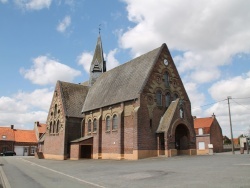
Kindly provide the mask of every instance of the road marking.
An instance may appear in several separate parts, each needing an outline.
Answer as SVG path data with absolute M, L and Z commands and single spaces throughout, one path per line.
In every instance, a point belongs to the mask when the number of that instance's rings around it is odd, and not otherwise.
M 56 173 L 63 175 L 68 177 L 79 181 L 84 183 L 92 185 L 96 187 L 105 188 L 105 187 L 94 183 L 83 180 L 84 179 L 77 178 L 73 176 L 60 172 L 44 166 L 36 164 L 37 163 L 34 163 L 22 158 L 18 158 L 20 159 L 31 164 L 32 165 L 33 165 L 43 168 L 47 170 L 49 170 Z
M 11 188 L 11 187 L 7 178 L 3 170 L 2 166 L 0 166 L 0 174 L 2 182 L 3 187 L 6 188 Z
M 250 166 L 250 164 L 236 164 L 234 165 L 245 166 Z

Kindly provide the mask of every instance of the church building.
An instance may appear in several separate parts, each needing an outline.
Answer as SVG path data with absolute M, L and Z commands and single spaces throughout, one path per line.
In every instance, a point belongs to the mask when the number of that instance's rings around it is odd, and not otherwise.
M 111 70 L 106 71 L 106 63 L 104 59 L 101 38 L 99 35 L 90 69 L 90 76 L 89 81 L 79 84 L 68 83 L 60 81 L 57 82 L 48 115 L 47 122 L 47 130 L 45 134 L 44 141 L 43 152 L 44 158 L 53 159 L 70 159 L 77 160 L 82 158 L 101 159 L 128 159 L 132 160 L 163 155 L 170 157 L 183 154 L 188 155 L 196 155 L 196 137 L 191 109 L 191 104 L 173 60 L 166 44 L 162 44 L 161 46 L 138 57 Z

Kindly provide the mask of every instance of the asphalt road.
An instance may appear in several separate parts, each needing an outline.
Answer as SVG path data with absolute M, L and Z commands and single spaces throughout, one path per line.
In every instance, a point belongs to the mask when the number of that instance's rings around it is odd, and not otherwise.
M 0 162 L 4 165 L 2 167 L 7 177 L 12 188 L 19 187 L 63 187 L 107 187 L 124 187 L 135 188 L 160 187 L 193 188 L 200 187 L 204 188 L 209 187 L 224 187 L 228 188 L 233 187 L 250 188 L 250 155 L 244 154 L 245 155 L 235 154 L 223 154 L 217 154 L 210 156 L 179 156 L 171 158 L 162 157 L 152 158 L 135 161 L 130 161 L 124 160 L 120 161 L 112 160 L 89 160 L 69 161 L 41 160 L 29 157 L 6 157 L 0 158 Z

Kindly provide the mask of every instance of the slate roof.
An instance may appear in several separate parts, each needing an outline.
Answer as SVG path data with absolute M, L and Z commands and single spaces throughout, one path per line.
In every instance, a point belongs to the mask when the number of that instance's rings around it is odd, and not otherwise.
M 204 118 L 195 118 L 194 121 L 194 128 L 202 128 L 211 127 L 212 123 L 213 123 L 214 119 L 213 117 L 208 117 Z
M 62 95 L 62 99 L 65 111 L 65 116 L 74 117 L 82 117 L 81 110 L 87 94 L 88 92 L 89 87 L 81 84 L 75 84 L 66 82 L 58 81 L 59 82 Z
M 96 81 L 94 85 L 90 88 L 85 102 L 83 106 L 82 112 L 90 111 L 91 110 L 125 101 L 134 100 L 132 99 L 138 98 L 138 95 L 141 91 L 146 83 L 148 77 L 159 54 L 162 49 L 167 44 L 163 44 L 162 46 L 158 48 L 136 58 L 109 71 L 101 75 Z
M 38 141 L 34 130 L 21 130 L 15 129 L 14 131 L 15 137 L 15 141 L 18 142 L 34 143 L 37 143 Z
M 15 141 L 14 130 L 9 127 L 0 127 L 0 140 L 13 141 Z M 6 139 L 3 139 L 3 136 L 6 136 Z
M 172 101 L 170 105 L 161 118 L 158 128 L 157 127 L 156 133 L 163 133 L 167 131 L 168 131 L 169 127 L 170 127 L 171 123 L 172 120 L 176 110 L 178 106 L 179 100 L 180 100 L 179 98 L 174 101 Z
M 94 137 L 92 136 L 86 136 L 79 138 L 75 140 L 71 141 L 71 143 L 75 143 L 83 141 Z

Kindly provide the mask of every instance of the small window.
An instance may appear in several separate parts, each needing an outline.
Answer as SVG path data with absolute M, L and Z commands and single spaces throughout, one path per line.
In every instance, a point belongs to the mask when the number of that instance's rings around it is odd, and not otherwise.
M 91 133 L 91 120 L 89 120 L 88 123 L 88 133 Z
M 166 107 L 169 107 L 171 99 L 170 94 L 171 93 L 167 93 L 165 97 L 166 103 Z
M 97 121 L 98 120 L 94 119 L 93 124 L 93 132 L 97 132 Z
M 152 128 L 152 120 L 151 118 L 149 124 L 150 122 L 150 128 Z
M 118 118 L 116 114 L 113 116 L 112 125 L 112 130 L 117 130 L 118 126 Z
M 35 154 L 36 147 L 31 147 L 31 154 Z
M 203 135 L 203 129 L 201 128 L 198 129 L 198 134 L 201 135 Z
M 54 111 L 54 116 L 58 115 L 57 114 L 57 104 L 55 104 Z
M 110 131 L 110 116 L 107 116 L 106 121 L 106 131 Z
M 167 72 L 165 72 L 164 77 L 164 82 L 166 87 L 169 87 L 169 76 Z
M 199 142 L 198 144 L 199 150 L 204 150 L 205 148 L 205 142 Z
M 2 135 L 2 139 L 6 140 L 4 139 L 6 139 L 6 135 Z
M 161 91 L 157 91 L 156 94 L 157 107 L 158 106 L 162 106 L 162 95 Z

